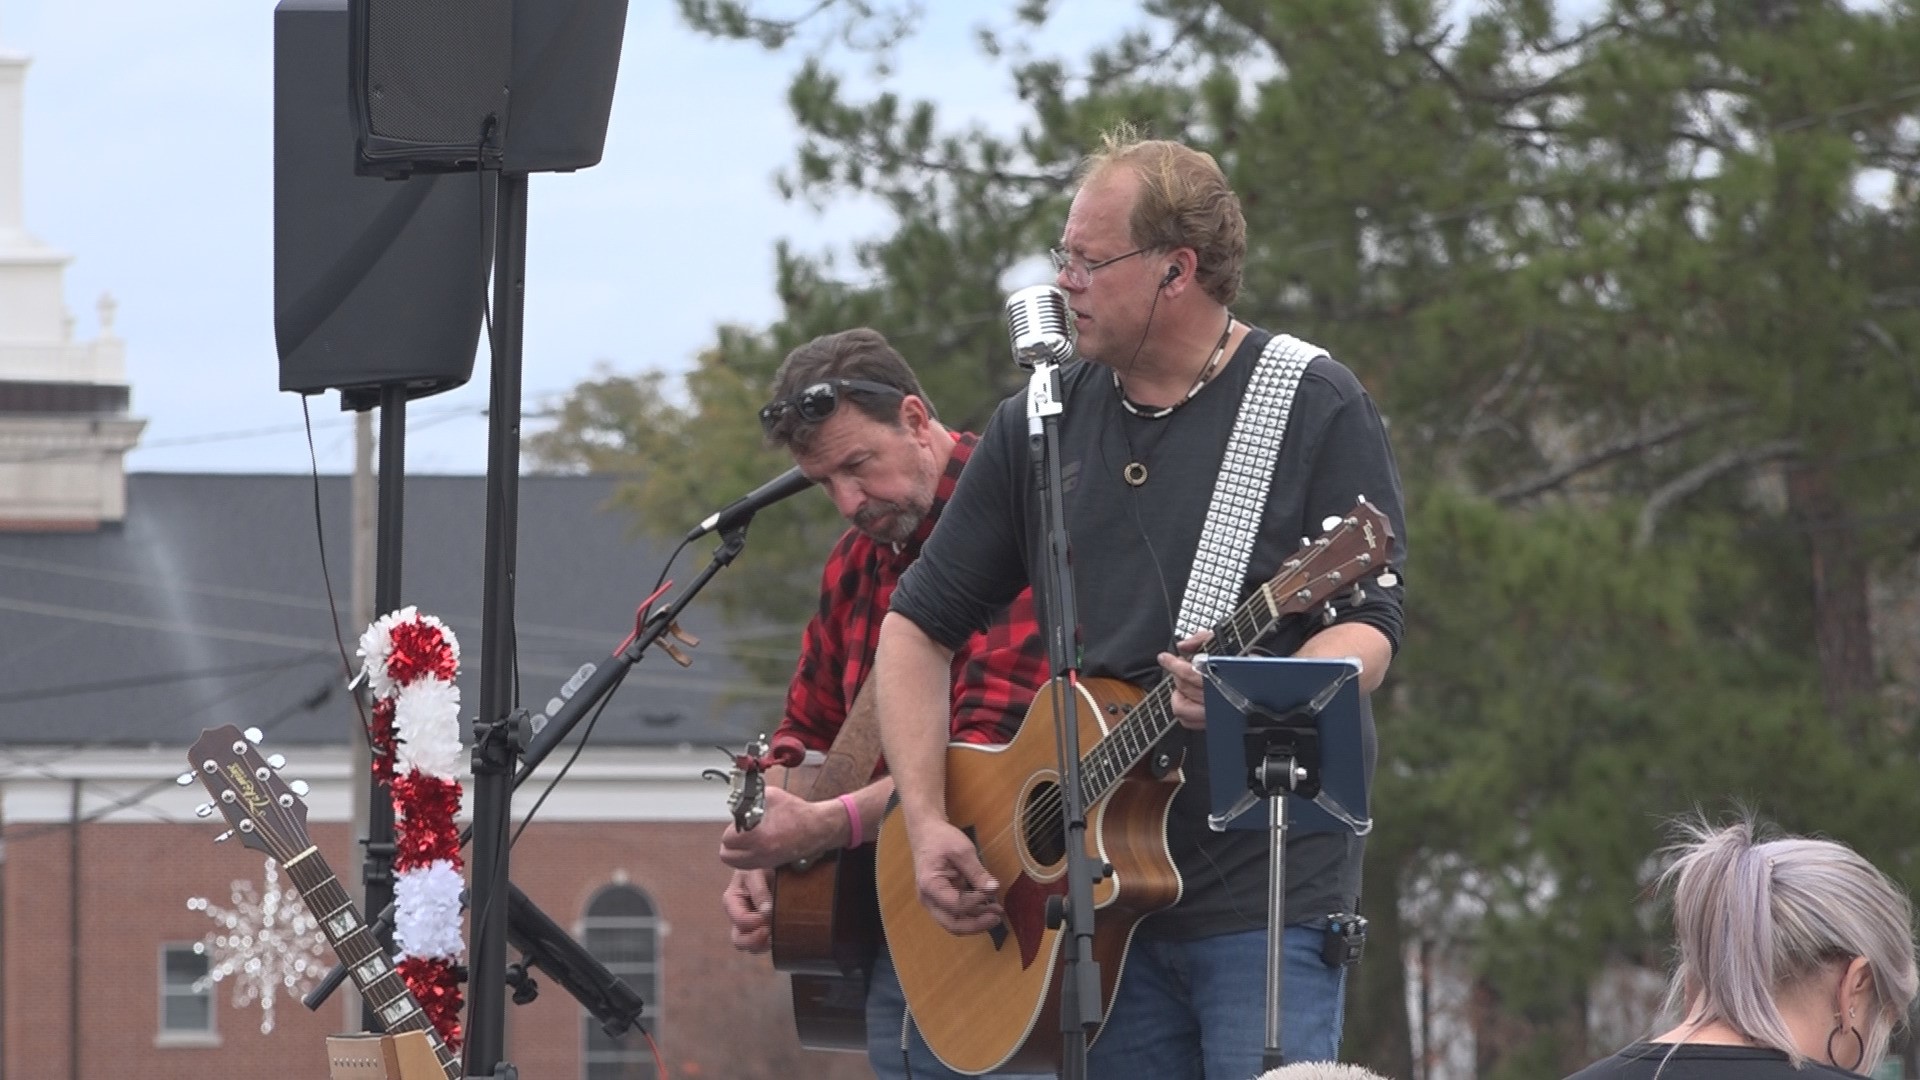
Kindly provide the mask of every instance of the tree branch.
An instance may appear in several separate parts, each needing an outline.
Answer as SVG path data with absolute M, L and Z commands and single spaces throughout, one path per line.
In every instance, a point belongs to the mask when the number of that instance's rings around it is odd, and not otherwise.
M 1634 543 L 1635 549 L 1643 549 L 1651 542 L 1660 516 L 1673 504 L 1691 495 L 1726 473 L 1770 461 L 1797 455 L 1801 446 L 1796 440 L 1777 440 L 1748 447 L 1731 449 L 1683 473 L 1658 489 L 1649 497 L 1640 512 Z
M 1284 67 L 1288 66 L 1287 51 L 1273 25 L 1272 5 L 1262 0 L 1218 0 L 1217 9 L 1228 19 L 1240 25 L 1244 30 L 1269 48 L 1278 62 Z
M 1600 446 L 1581 457 L 1543 475 L 1496 491 L 1490 496 L 1496 503 L 1509 504 L 1534 497 L 1559 487 L 1575 477 L 1616 460 L 1675 440 L 1745 410 L 1745 406 L 1728 405 L 1709 410 L 1671 423 L 1663 427 L 1629 436 Z
M 1070 184 L 1070 176 L 976 168 L 962 163 L 905 153 L 891 149 L 871 139 L 844 139 L 821 136 L 837 143 L 869 166 L 882 171 L 901 167 L 922 172 L 985 180 L 997 184 L 1047 188 L 1060 191 Z

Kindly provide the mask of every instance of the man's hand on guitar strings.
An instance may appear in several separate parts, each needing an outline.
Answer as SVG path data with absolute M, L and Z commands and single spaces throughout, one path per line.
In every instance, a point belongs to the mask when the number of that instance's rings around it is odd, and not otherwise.
M 1157 655 L 1159 664 L 1174 680 L 1172 703 L 1176 720 L 1185 728 L 1202 731 L 1205 727 L 1204 693 L 1202 677 L 1189 659 L 1202 650 L 1213 638 L 1212 630 L 1203 630 L 1177 643 L 1177 652 L 1163 652 Z
M 765 815 L 754 829 L 742 832 L 730 824 L 723 834 L 719 855 L 722 862 L 738 870 L 775 868 L 802 859 L 819 855 L 846 842 L 848 827 L 845 810 L 836 802 L 812 803 L 776 786 L 769 786 L 765 792 Z
M 769 950 L 771 944 L 772 892 L 768 870 L 735 870 L 723 895 L 723 905 L 731 925 L 730 937 L 733 947 L 744 952 L 759 954 Z
M 990 930 L 1005 919 L 998 897 L 1000 885 L 982 864 L 972 841 L 964 833 L 947 822 L 930 823 L 913 838 L 913 852 L 919 897 L 939 925 L 953 934 L 972 934 Z

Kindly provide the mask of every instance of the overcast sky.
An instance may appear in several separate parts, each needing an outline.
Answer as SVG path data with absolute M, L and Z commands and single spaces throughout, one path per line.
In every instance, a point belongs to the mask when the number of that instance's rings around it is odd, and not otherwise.
M 107 291 L 118 303 L 114 329 L 126 342 L 133 411 L 150 422 L 129 466 L 140 471 L 307 471 L 299 396 L 280 392 L 272 327 L 271 0 L 0 0 L 0 43 L 31 55 L 25 90 L 25 219 L 30 235 L 72 256 L 65 291 L 80 340 L 97 334 L 96 298 Z M 798 142 L 783 99 L 795 61 L 752 46 L 711 41 L 681 27 L 668 0 L 631 0 L 616 98 L 603 163 L 575 174 L 531 177 L 524 384 L 529 413 L 608 363 L 618 370 L 684 367 L 721 322 L 763 325 L 779 314 L 771 289 L 773 245 L 784 237 L 808 250 L 885 226 L 877 211 L 849 206 L 827 218 L 777 197 L 772 180 Z M 1022 111 L 972 46 L 970 26 L 1010 5 L 939 0 L 931 25 L 899 57 L 904 91 L 937 95 L 948 115 L 1003 127 Z M 408 472 L 477 473 L 485 470 L 487 370 L 483 359 L 468 386 L 409 406 Z M 311 398 L 321 470 L 342 473 L 352 466 L 351 427 L 331 394 Z M 1105 0 L 1066 3 L 1062 39 L 1104 37 L 1115 29 Z

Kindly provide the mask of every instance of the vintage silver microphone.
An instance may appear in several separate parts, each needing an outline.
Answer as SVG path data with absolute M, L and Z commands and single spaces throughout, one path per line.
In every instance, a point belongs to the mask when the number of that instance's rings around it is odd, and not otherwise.
M 1074 356 L 1075 336 L 1072 318 L 1065 294 L 1053 285 L 1038 285 L 1019 289 L 1006 301 L 1006 315 L 1014 359 L 1022 368 L 1031 369 L 1038 363 L 1064 364 Z

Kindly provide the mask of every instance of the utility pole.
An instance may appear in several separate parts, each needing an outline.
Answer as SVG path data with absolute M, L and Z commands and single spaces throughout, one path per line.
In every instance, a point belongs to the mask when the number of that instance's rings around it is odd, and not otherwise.
M 376 575 L 377 491 L 374 469 L 374 443 L 373 409 L 366 409 L 355 413 L 355 457 L 350 486 L 352 532 L 350 606 L 348 640 L 355 641 L 373 619 Z M 371 793 L 371 752 L 361 720 L 361 712 L 357 707 L 349 713 L 350 840 L 368 836 L 368 816 Z M 343 1031 L 360 1031 L 363 1027 L 363 1004 L 356 987 L 349 983 L 342 987 Z M 357 896 L 366 896 L 365 858 L 355 858 L 360 867 Z

